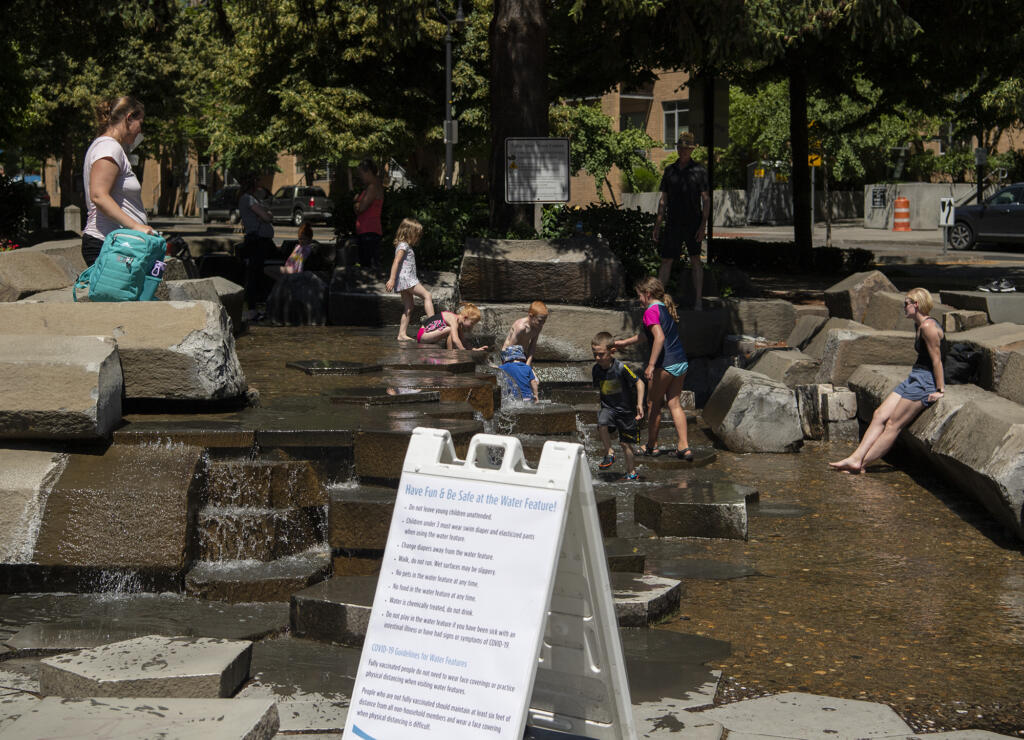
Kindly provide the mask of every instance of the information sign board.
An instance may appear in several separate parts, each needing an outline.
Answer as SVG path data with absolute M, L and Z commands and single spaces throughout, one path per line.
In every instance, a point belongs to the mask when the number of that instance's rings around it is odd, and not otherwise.
M 570 197 L 570 173 L 569 140 L 565 138 L 543 138 L 511 137 L 505 139 L 505 201 L 510 204 L 567 202 Z
M 871 190 L 871 207 L 874 209 L 886 208 L 887 204 L 887 188 L 883 186 L 874 186 Z
M 526 466 L 518 439 L 476 434 L 465 461 L 457 461 L 449 433 L 443 430 L 419 428 L 413 431 L 397 495 L 389 535 L 344 735 L 365 740 L 415 740 L 429 738 L 521 740 L 528 716 L 588 738 L 635 738 L 633 722 L 595 506 L 586 462 L 580 445 L 548 442 L 536 471 Z M 590 701 L 565 702 L 557 694 L 583 685 L 604 696 L 594 717 L 562 716 L 562 706 L 590 705 Z M 549 675 L 539 709 L 528 713 L 539 670 Z M 503 449 L 501 465 L 495 468 L 488 453 L 495 448 Z
M 939 227 L 952 227 L 954 224 L 955 210 L 955 202 L 953 198 L 940 198 L 939 211 Z

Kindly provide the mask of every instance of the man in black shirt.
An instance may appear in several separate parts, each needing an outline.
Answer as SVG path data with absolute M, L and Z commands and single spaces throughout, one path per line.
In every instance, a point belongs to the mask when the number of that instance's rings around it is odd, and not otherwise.
M 701 259 L 701 251 L 710 212 L 709 180 L 706 168 L 690 159 L 696 145 L 694 137 L 690 132 L 682 132 L 677 141 L 678 160 L 665 168 L 659 189 L 661 193 L 652 239 L 659 245 L 659 253 L 662 259 L 657 278 L 666 286 L 671 273 L 673 261 L 680 256 L 683 243 L 687 246 L 695 295 L 695 310 L 700 310 L 703 280 L 703 269 Z M 667 212 L 668 224 L 662 239 L 661 228 Z

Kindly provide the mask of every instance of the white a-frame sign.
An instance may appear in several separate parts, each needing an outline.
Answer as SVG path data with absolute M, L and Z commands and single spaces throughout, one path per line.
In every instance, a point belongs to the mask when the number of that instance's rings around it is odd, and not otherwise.
M 480 434 L 472 439 L 465 462 L 457 459 L 448 431 L 422 428 L 414 430 L 405 459 L 384 558 L 344 734 L 362 740 L 416 740 L 420 738 L 522 740 L 527 723 L 546 736 L 548 730 L 588 738 L 634 740 L 636 734 L 590 475 L 581 445 L 547 441 L 536 470 L 528 468 L 516 438 Z

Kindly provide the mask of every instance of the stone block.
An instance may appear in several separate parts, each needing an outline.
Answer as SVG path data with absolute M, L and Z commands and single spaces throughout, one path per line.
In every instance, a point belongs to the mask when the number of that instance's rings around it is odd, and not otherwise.
M 794 329 L 796 321 L 796 313 L 792 303 L 778 299 L 746 299 L 728 298 L 723 301 L 729 316 L 728 331 L 733 334 L 757 337 L 762 337 L 769 342 L 781 342 L 786 341 Z
M 823 394 L 823 419 L 829 422 L 839 422 L 857 418 L 857 403 L 856 394 L 847 388 L 835 388 L 834 391 Z
M 914 346 L 914 336 L 913 332 L 887 331 L 874 331 L 867 334 L 852 330 L 832 330 L 828 332 L 821 366 L 815 380 L 820 383 L 831 383 L 835 385 L 844 385 L 857 367 L 863 364 L 887 364 L 908 365 L 913 363 L 917 356 Z
M 376 575 L 348 576 L 331 578 L 294 594 L 291 599 L 291 626 L 295 636 L 357 647 L 362 647 L 369 621 L 378 579 Z
M 312 465 L 306 460 L 242 460 L 232 459 L 211 461 L 205 502 L 213 506 L 228 507 L 284 508 L 321 506 L 327 503 L 327 495 Z
M 853 274 L 825 290 L 824 297 L 831 317 L 850 319 L 862 323 L 872 296 L 878 291 L 898 292 L 896 286 L 880 271 L 875 270 Z
M 353 267 L 337 267 L 334 272 L 328 288 L 328 322 L 333 325 L 356 325 L 365 326 L 398 325 L 404 308 L 400 294 L 387 292 L 383 282 L 376 276 Z M 436 310 L 457 308 L 459 301 L 456 273 L 423 271 L 418 275 L 423 285 L 430 293 Z M 424 316 L 421 302 L 417 298 L 411 318 L 411 326 L 415 328 Z
M 622 266 L 605 240 L 591 237 L 557 240 L 521 240 L 467 239 L 460 267 L 459 287 L 464 300 L 477 301 L 527 302 L 539 300 L 556 304 L 588 305 L 609 303 L 623 296 Z
M 69 698 L 94 697 L 118 697 L 229 698 L 248 679 L 252 649 L 252 642 L 198 637 L 172 637 L 150 635 L 44 659 L 40 662 L 40 691 L 45 695 Z
M 200 491 L 206 481 L 202 450 L 194 447 L 177 446 L 152 448 L 132 445 L 112 445 L 101 455 L 72 454 L 49 494 L 39 527 L 31 562 L 40 565 L 85 570 L 140 571 L 169 581 L 179 579 L 191 562 L 194 548 L 190 522 L 194 521 Z M 79 585 L 85 589 L 89 584 L 84 578 Z
M 257 563 L 247 560 L 235 561 L 199 562 L 190 570 L 185 579 L 186 592 L 190 595 L 212 600 L 232 602 L 287 602 L 293 594 L 327 577 L 331 566 L 330 555 L 327 551 L 311 550 L 306 552 L 277 559 L 269 562 Z
M 595 493 L 594 497 L 602 538 L 615 538 L 617 535 L 617 499 L 615 495 L 610 493 Z
M 684 481 L 673 485 L 646 487 L 635 494 L 634 511 L 636 522 L 653 530 L 660 536 L 716 538 L 727 539 L 747 539 L 748 528 L 747 501 L 757 501 L 757 491 L 749 487 L 722 481 Z
M 804 349 L 814 336 L 828 320 L 828 316 L 823 316 L 816 314 L 802 314 L 798 313 L 793 330 L 787 338 L 786 341 L 787 346 L 795 348 Z
M 14 302 L 38 292 L 65 289 L 70 294 L 70 287 L 77 276 L 70 274 L 66 261 L 54 257 L 42 250 L 31 248 L 0 253 L 0 302 Z M 105 332 L 89 332 L 102 334 Z
M 798 386 L 794 389 L 804 438 L 817 440 L 826 439 L 826 420 L 823 414 L 822 405 L 822 399 L 833 390 L 833 386 L 829 384 L 807 384 Z
M 690 391 L 694 394 L 695 408 L 703 408 L 726 372 L 730 367 L 734 367 L 737 361 L 737 357 L 725 356 L 713 358 L 695 358 L 689 362 L 689 368 L 684 381 L 684 389 Z
M 987 314 L 982 311 L 977 311 L 962 309 L 951 309 L 942 315 L 942 322 L 943 330 L 946 334 L 963 331 L 987 325 L 989 323 Z
M 70 239 L 41 243 L 33 246 L 31 250 L 47 254 L 64 269 L 67 275 L 71 277 L 73 282 L 87 267 L 81 252 L 81 239 Z M 64 292 L 70 293 L 70 289 Z
M 276 736 L 280 725 L 278 711 L 274 700 L 269 698 L 238 699 L 160 699 L 157 709 L 153 701 L 145 699 L 67 699 L 56 697 L 47 697 L 37 701 L 9 726 L 4 728 L 4 738 L 8 740 L 27 740 L 34 738 L 82 737 L 84 727 L 99 728 L 109 737 L 130 738 L 175 738 L 202 737 L 206 740 L 271 740 Z
M 423 420 L 403 419 L 394 421 L 386 426 L 374 427 L 369 425 L 355 433 L 354 441 L 354 463 L 356 475 L 362 480 L 379 480 L 396 481 L 400 478 L 410 435 L 413 429 L 423 425 Z M 482 421 L 432 419 L 429 426 L 446 429 L 451 435 L 457 454 L 461 457 L 467 453 L 470 440 L 474 434 L 484 431 Z
M 646 557 L 639 549 L 632 540 L 605 537 L 603 541 L 605 556 L 609 572 L 643 573 L 645 569 Z
M 416 391 L 437 391 L 439 400 L 450 402 L 461 401 L 469 403 L 485 420 L 493 417 L 499 397 L 497 378 L 493 375 L 476 374 L 471 372 L 457 373 L 393 370 L 385 373 L 382 379 L 387 386 L 389 393 L 393 388 L 399 395 Z
M 0 439 L 89 439 L 108 438 L 121 419 L 121 403 L 124 385 L 117 345 L 112 338 L 95 336 L 54 336 L 0 335 L 0 374 L 4 379 L 0 389 Z
M 498 424 L 504 434 L 547 435 L 574 435 L 576 431 L 576 413 L 573 407 L 563 404 L 541 402 L 535 403 L 510 402 L 501 408 Z
M 790 387 L 812 383 L 820 367 L 820 362 L 796 349 L 783 349 L 781 350 L 770 350 L 763 353 L 749 369 L 767 376 Z
M 242 316 L 244 305 L 244 288 L 222 277 L 209 277 L 196 279 L 163 279 L 157 289 L 156 296 L 159 301 L 208 301 L 222 304 L 230 319 L 233 333 L 237 335 L 243 327 Z
M 1020 350 L 1009 352 L 1006 357 L 999 380 L 994 386 L 994 391 L 999 395 L 1018 404 L 1024 404 L 1024 346 Z
M 629 310 L 606 308 L 593 308 L 582 306 L 563 306 L 551 305 L 549 309 L 549 316 L 539 337 L 535 351 L 535 358 L 539 361 L 552 362 L 592 362 L 591 339 L 599 332 L 606 331 L 617 337 L 625 337 L 639 332 L 639 315 Z M 474 330 L 474 335 L 484 342 L 500 345 L 514 321 L 526 315 L 529 303 L 518 304 L 478 304 L 482 314 L 481 321 Z M 621 359 L 633 359 L 636 352 L 630 347 L 630 351 L 621 353 Z M 542 390 L 545 381 L 541 378 Z
M 839 421 L 828 421 L 825 425 L 825 435 L 824 440 L 832 442 L 858 442 L 860 437 L 860 426 L 855 418 Z
M 791 452 L 802 447 L 803 435 L 795 394 L 785 385 L 758 373 L 731 367 L 727 371 L 704 408 L 702 416 L 713 432 L 730 450 L 738 452 Z
M 117 342 L 127 399 L 213 400 L 238 397 L 244 393 L 247 386 L 236 354 L 227 316 L 220 304 L 206 301 L 190 302 L 153 302 L 67 304 L 59 303 L 0 303 L 0 323 L 9 335 L 54 336 L 94 335 L 114 337 Z
M 328 518 L 328 542 L 331 547 L 349 550 L 383 550 L 386 545 L 397 492 L 393 487 L 344 484 L 332 487 L 329 492 L 330 498 Z
M 863 319 L 863 323 L 877 330 L 891 330 L 914 331 L 916 327 L 912 319 L 906 316 L 904 308 L 906 294 L 901 292 L 879 291 L 872 295 Z M 940 325 L 944 325 L 944 316 L 953 309 L 949 306 L 936 302 L 933 306 L 930 315 L 939 321 Z
M 52 487 L 67 463 L 68 454 L 56 452 L 14 449 L 0 449 L 0 563 L 30 563 L 43 510 Z
M 657 576 L 625 572 L 611 572 L 609 578 L 614 600 L 616 617 L 620 628 L 633 627 L 646 627 L 678 610 L 682 594 L 682 582 Z M 552 610 L 555 610 L 556 594 L 552 599 Z
M 994 324 L 1005 322 L 1020 324 L 1024 324 L 1024 292 L 1019 291 L 1010 293 L 994 293 L 982 291 L 965 291 L 943 290 L 940 295 L 943 303 L 959 309 L 985 312 L 989 321 Z
M 875 331 L 864 324 L 843 318 L 831 318 L 825 322 L 804 347 L 804 352 L 815 359 L 822 360 L 824 356 L 826 342 L 831 331 L 841 329 L 869 333 Z
M 948 343 L 966 343 L 982 351 L 984 355 L 979 367 L 979 385 L 988 390 L 997 390 L 1003 387 L 1002 376 L 1007 365 L 1013 355 L 1024 350 L 1024 326 L 1011 323 L 997 323 L 946 336 Z

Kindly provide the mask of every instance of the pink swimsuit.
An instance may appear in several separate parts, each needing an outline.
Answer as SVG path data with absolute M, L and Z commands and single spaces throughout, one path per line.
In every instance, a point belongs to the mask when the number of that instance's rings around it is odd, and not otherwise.
M 437 314 L 436 317 L 420 328 L 417 333 L 417 342 L 421 342 L 424 334 L 444 328 L 448 326 L 441 314 Z

